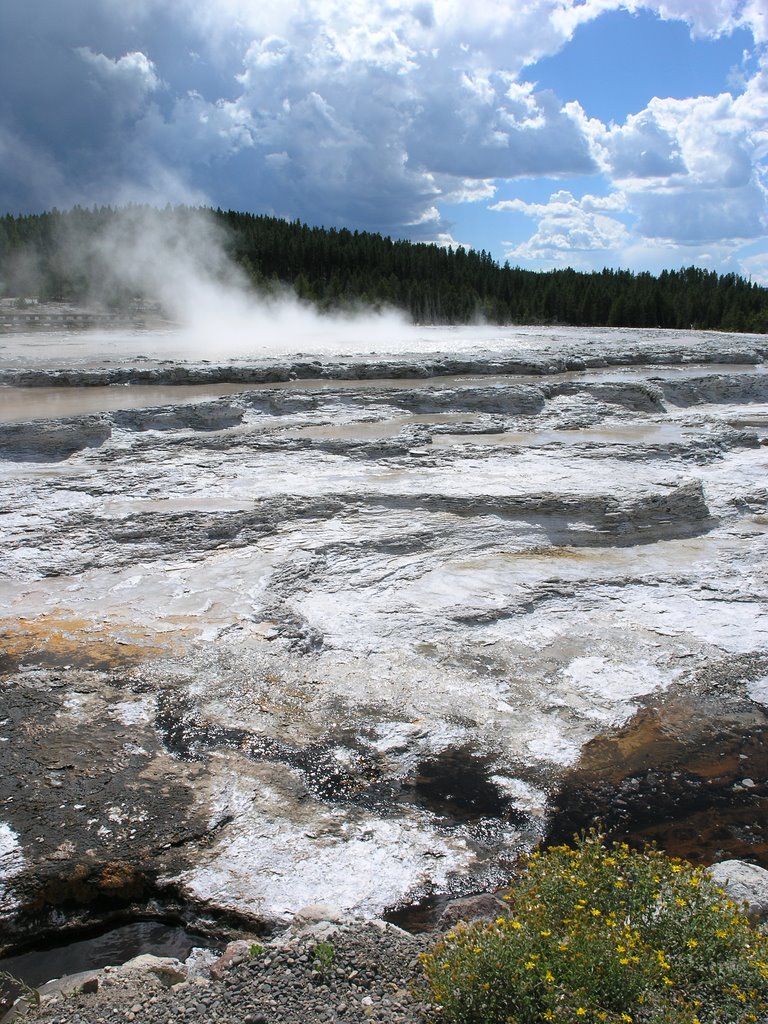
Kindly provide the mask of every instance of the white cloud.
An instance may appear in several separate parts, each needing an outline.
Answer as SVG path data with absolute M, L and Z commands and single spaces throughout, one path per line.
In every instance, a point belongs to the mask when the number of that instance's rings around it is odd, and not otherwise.
M 291 48 L 288 41 L 278 36 L 269 36 L 265 38 L 254 41 L 249 47 L 243 59 L 245 69 L 242 73 L 235 76 L 237 81 L 247 88 L 252 84 L 252 68 L 254 74 L 265 68 L 272 68 L 282 65 L 290 58 Z
M 512 261 L 532 262 L 552 266 L 567 264 L 576 267 L 592 267 L 596 262 L 602 265 L 613 260 L 629 241 L 629 234 L 623 222 L 606 214 L 605 210 L 620 211 L 624 205 L 621 197 L 598 197 L 587 195 L 578 201 L 567 189 L 552 194 L 547 203 L 529 203 L 516 199 L 499 202 L 490 208 L 499 211 L 521 213 L 538 221 L 537 230 L 523 243 L 509 247 L 505 255 Z
M 768 210 L 761 166 L 768 145 L 768 93 L 762 68 L 749 82 L 743 95 L 734 97 L 729 93 L 683 99 L 653 99 L 645 110 L 627 118 L 625 124 L 605 126 L 593 120 L 582 122 L 592 141 L 593 151 L 605 174 L 624 192 L 628 206 L 637 215 L 636 230 L 645 237 L 688 243 L 708 240 L 753 238 L 765 233 Z
M 113 108 L 123 116 L 137 114 L 143 107 L 147 96 L 158 89 L 161 84 L 154 63 L 141 51 L 130 52 L 118 58 L 110 58 L 102 53 L 97 53 L 86 47 L 79 47 L 76 52 L 91 70 L 95 84 L 111 91 Z
M 740 262 L 740 271 L 745 274 L 751 277 L 754 282 L 768 287 L 768 252 L 745 255 Z
M 592 152 L 613 192 L 606 197 L 586 196 L 578 202 L 570 193 L 554 193 L 547 203 L 530 204 L 515 200 L 498 203 L 491 209 L 522 213 L 538 222 L 529 239 L 510 247 L 509 258 L 547 264 L 572 261 L 569 255 L 592 252 L 609 264 L 637 266 L 657 260 L 659 266 L 696 261 L 700 266 L 715 258 L 732 269 L 739 269 L 738 252 L 745 242 L 763 237 L 768 230 L 768 197 L 764 180 L 764 158 L 768 148 L 768 89 L 763 67 L 748 82 L 743 95 L 698 96 L 682 100 L 654 98 L 645 109 L 628 117 L 624 124 L 610 125 L 586 117 L 578 104 L 571 104 L 571 116 L 590 140 Z
M 633 3 L 633 8 L 645 7 L 655 11 L 662 18 L 686 21 L 691 27 L 692 34 L 699 36 L 709 36 L 732 30 L 737 24 L 737 13 L 738 0 L 685 0 L 657 0 L 657 2 L 643 3 Z
M 453 69 L 441 67 L 435 69 L 421 90 L 419 103 L 412 112 L 406 138 L 408 157 L 411 164 L 437 172 L 469 178 L 510 178 L 542 174 L 551 176 L 589 173 L 596 170 L 587 141 L 580 127 L 551 92 L 534 93 L 532 86 L 512 83 L 503 75 L 486 76 L 482 89 L 457 84 Z
M 255 127 L 250 113 L 240 102 L 221 100 L 209 103 L 195 90 L 176 100 L 169 115 L 165 116 L 156 108 L 150 110 L 137 130 L 143 148 L 178 163 L 203 159 L 210 163 L 254 144 Z
M 631 116 L 624 125 L 614 129 L 600 140 L 606 156 L 606 163 L 615 179 L 635 179 L 662 178 L 684 172 L 685 168 L 676 134 L 663 127 L 648 111 Z
M 495 196 L 497 187 L 493 179 L 466 179 L 457 181 L 447 177 L 442 179 L 438 178 L 440 184 L 441 198 L 443 202 L 457 203 L 472 202 L 478 202 L 491 199 Z
M 142 93 L 153 91 L 160 83 L 154 64 L 145 54 L 139 51 L 130 52 L 119 58 L 112 59 L 101 53 L 96 53 L 87 47 L 80 47 L 77 51 L 85 62 L 90 65 L 102 80 L 116 82 L 122 85 L 129 85 Z
M 643 10 L 650 11 L 665 20 L 676 20 L 688 23 L 693 38 L 713 38 L 729 34 L 741 27 L 751 31 L 756 43 L 764 43 L 768 38 L 768 15 L 765 0 L 584 0 L 581 4 L 563 3 L 561 8 L 552 15 L 560 30 L 570 37 L 576 28 L 608 11 L 623 9 L 633 13 Z

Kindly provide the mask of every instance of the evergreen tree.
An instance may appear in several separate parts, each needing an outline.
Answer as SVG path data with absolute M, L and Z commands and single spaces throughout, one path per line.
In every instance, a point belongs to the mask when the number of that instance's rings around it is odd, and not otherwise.
M 162 210 L 137 206 L 121 212 L 107 207 L 0 217 L 0 290 L 14 297 L 77 302 L 94 295 L 111 308 L 126 309 L 142 298 L 107 260 L 98 257 L 97 239 L 120 218 L 127 245 L 150 226 L 182 249 L 203 217 L 210 218 L 224 231 L 227 253 L 258 294 L 275 295 L 289 287 L 302 299 L 328 311 L 366 304 L 404 309 L 418 323 L 470 323 L 481 317 L 496 323 L 574 324 L 587 326 L 700 328 L 764 332 L 768 327 L 768 290 L 731 273 L 724 275 L 694 267 L 663 271 L 660 275 L 609 269 L 585 274 L 569 268 L 538 273 L 497 263 L 488 252 L 411 242 L 345 228 L 322 228 L 262 215 L 169 206 Z

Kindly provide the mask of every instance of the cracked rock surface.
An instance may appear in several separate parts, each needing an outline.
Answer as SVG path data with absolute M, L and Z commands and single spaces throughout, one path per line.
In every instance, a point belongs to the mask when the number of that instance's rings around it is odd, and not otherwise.
M 79 351 L 65 366 L 6 338 L 0 360 L 6 412 L 0 425 L 0 617 L 0 916 L 6 943 L 138 908 L 194 907 L 198 919 L 245 921 L 258 930 L 282 925 L 303 905 L 324 901 L 363 919 L 443 893 L 460 895 L 502 883 L 517 856 L 547 832 L 589 822 L 608 801 L 615 829 L 648 831 L 648 809 L 667 793 L 670 822 L 688 821 L 693 853 L 765 857 L 765 780 L 760 759 L 767 690 L 768 386 L 763 338 L 675 335 L 670 332 L 555 332 L 516 339 L 467 329 L 456 352 L 286 360 L 286 367 L 311 366 L 323 382 L 258 383 L 264 361 L 211 364 L 102 358 Z M 724 787 L 735 787 L 740 817 L 729 834 Z M 718 813 L 719 832 L 687 817 L 691 800 L 697 814 Z M 720 743 L 728 771 L 695 752 Z M 141 387 L 105 388 L 117 370 Z M 678 741 L 673 765 L 659 736 Z M 66 412 L 47 414 L 65 390 Z

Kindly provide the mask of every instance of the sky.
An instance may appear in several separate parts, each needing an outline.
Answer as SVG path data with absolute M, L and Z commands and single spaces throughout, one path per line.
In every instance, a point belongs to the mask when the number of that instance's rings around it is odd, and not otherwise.
M 315 0 L 0 0 L 0 213 L 34 213 L 53 208 L 136 202 L 207 205 L 486 250 L 499 261 L 533 269 L 622 267 L 637 271 L 690 266 L 739 273 L 768 285 L 768 218 L 765 157 L 768 149 L 768 0 Z

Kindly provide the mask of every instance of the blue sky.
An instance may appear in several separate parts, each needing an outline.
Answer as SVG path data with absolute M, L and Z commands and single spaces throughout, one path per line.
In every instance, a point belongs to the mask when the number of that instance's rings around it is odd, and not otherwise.
M 768 145 L 768 0 L 473 0 L 283 0 L 279 3 L 231 0 L 0 0 L 0 212 L 35 212 L 50 208 L 136 201 L 200 203 L 487 249 L 497 259 L 532 268 L 617 266 L 653 270 L 692 264 L 742 273 L 768 284 L 768 213 L 765 176 Z

